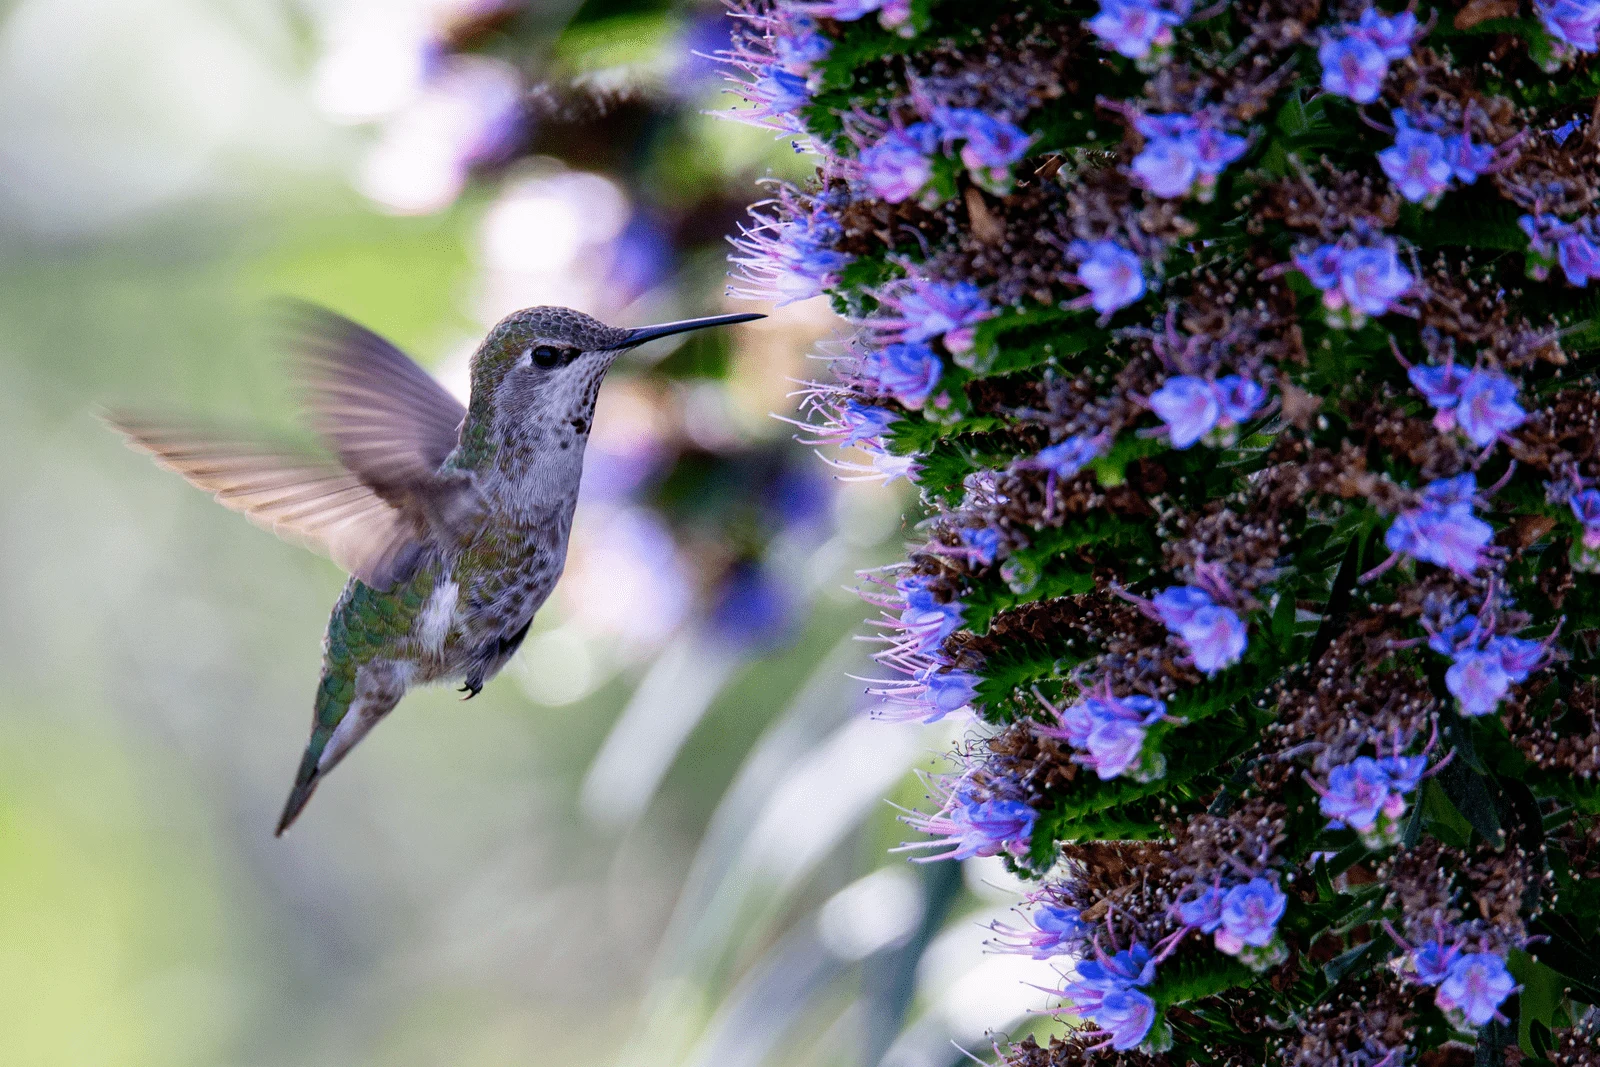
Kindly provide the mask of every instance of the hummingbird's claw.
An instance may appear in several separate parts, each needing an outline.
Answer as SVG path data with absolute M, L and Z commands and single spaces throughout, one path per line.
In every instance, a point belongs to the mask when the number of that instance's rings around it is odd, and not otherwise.
M 481 683 L 475 683 L 469 682 L 461 686 L 458 691 L 466 694 L 462 699 L 463 701 L 470 700 L 481 692 L 483 687 Z

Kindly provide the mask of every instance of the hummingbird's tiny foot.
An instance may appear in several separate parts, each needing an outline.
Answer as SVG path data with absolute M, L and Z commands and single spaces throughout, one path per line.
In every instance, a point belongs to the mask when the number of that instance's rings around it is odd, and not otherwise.
M 467 683 L 460 687 L 458 691 L 467 694 L 461 698 L 463 701 L 470 700 L 481 692 L 483 687 L 479 684 Z

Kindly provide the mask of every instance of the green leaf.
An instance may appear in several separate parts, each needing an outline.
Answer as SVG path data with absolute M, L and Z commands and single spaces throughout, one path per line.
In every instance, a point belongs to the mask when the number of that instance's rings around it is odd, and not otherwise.
M 1539 1054 L 1532 1043 L 1531 1027 L 1536 1021 L 1551 1029 L 1571 1023 L 1570 1007 L 1567 997 L 1567 981 L 1561 974 L 1519 949 L 1512 949 L 1507 958 L 1508 969 L 1522 987 L 1519 1000 L 1519 1043 L 1523 1051 L 1531 1056 Z
M 1247 966 L 1232 957 L 1208 949 L 1198 958 L 1169 961 L 1159 969 L 1157 979 L 1146 991 L 1161 1009 L 1210 997 L 1231 989 L 1249 985 L 1258 977 Z

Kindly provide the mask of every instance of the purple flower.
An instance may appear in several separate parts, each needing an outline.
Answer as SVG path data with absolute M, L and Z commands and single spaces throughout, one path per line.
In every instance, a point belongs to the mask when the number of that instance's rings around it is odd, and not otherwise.
M 1446 687 L 1458 699 L 1462 715 L 1477 717 L 1493 713 L 1511 685 L 1511 681 L 1498 654 L 1487 650 L 1468 650 L 1457 653 L 1454 664 L 1446 671 Z
M 1101 0 L 1100 12 L 1084 24 L 1107 46 L 1126 57 L 1138 60 L 1149 56 L 1153 48 L 1170 44 L 1172 40 L 1171 28 L 1183 22 L 1183 15 L 1142 0 Z M 1183 10 L 1186 15 L 1186 3 Z
M 947 339 L 951 333 L 965 330 L 994 315 L 994 311 L 977 286 L 969 282 L 944 282 L 916 279 L 891 289 L 883 295 L 882 304 L 899 314 L 872 319 L 869 325 L 887 336 L 900 341 L 923 342 L 942 337 Z
M 1319 46 L 1318 59 L 1323 69 L 1321 84 L 1323 89 L 1361 104 L 1372 103 L 1377 99 L 1388 70 L 1389 60 L 1380 47 L 1363 35 L 1347 34 L 1328 38 Z
M 1211 934 L 1222 926 L 1225 894 L 1219 887 L 1210 886 L 1203 889 L 1199 896 L 1178 906 L 1178 917 L 1186 926 L 1198 928 L 1203 934 Z
M 1276 937 L 1276 927 L 1287 907 L 1287 898 L 1273 881 L 1258 876 L 1247 883 L 1229 889 L 1223 901 L 1222 926 L 1214 935 L 1218 949 L 1235 956 L 1246 946 L 1261 948 L 1270 944 Z
M 926 587 L 927 578 L 914 575 L 900 579 L 895 586 L 907 604 L 899 616 L 900 625 L 910 639 L 913 650 L 927 653 L 938 648 L 948 636 L 961 627 L 963 621 L 964 607 L 959 601 L 939 602 Z
M 1192 375 L 1180 375 L 1168 379 L 1149 399 L 1149 406 L 1167 426 L 1173 448 L 1188 449 L 1213 429 L 1221 416 L 1221 405 L 1211 383 Z
M 1385 757 L 1377 762 L 1379 766 L 1388 779 L 1389 787 L 1402 795 L 1412 792 L 1419 786 L 1427 766 L 1427 758 L 1424 754 L 1410 757 L 1398 756 Z
M 1467 511 L 1423 507 L 1402 513 L 1391 526 L 1385 538 L 1386 545 L 1392 551 L 1445 568 L 1459 575 L 1471 575 L 1483 561 L 1485 549 L 1493 539 L 1493 528 Z
M 1216 176 L 1244 153 L 1249 143 L 1245 138 L 1229 134 L 1217 127 L 1209 115 L 1174 115 L 1141 116 L 1134 125 L 1147 138 L 1145 146 L 1132 162 L 1131 169 L 1139 184 L 1156 196 L 1175 199 L 1198 191 L 1202 200 L 1208 200 L 1214 191 Z
M 1074 747 L 1086 751 L 1072 759 L 1095 771 L 1099 779 L 1106 780 L 1120 776 L 1139 765 L 1147 730 L 1154 723 L 1166 717 L 1166 707 L 1163 701 L 1140 694 L 1117 698 L 1107 689 L 1099 695 L 1088 697 L 1062 710 L 1058 716 L 1058 727 L 1040 727 L 1039 734 L 1065 740 Z
M 1092 435 L 1078 434 L 1054 445 L 1048 446 L 1040 450 L 1037 456 L 1037 464 L 1061 478 L 1070 478 L 1101 455 L 1106 443 L 1105 436 L 1100 434 Z
M 1574 494 L 1569 500 L 1569 506 L 1573 513 L 1585 528 L 1580 543 L 1581 549 L 1591 554 L 1600 551 L 1600 491 L 1587 489 Z
M 1411 954 L 1411 964 L 1416 978 L 1422 985 L 1437 986 L 1446 979 L 1453 964 L 1459 956 L 1459 950 L 1455 945 L 1447 946 L 1437 940 L 1431 940 L 1416 947 Z
M 1547 647 L 1544 643 L 1508 636 L 1492 638 L 1486 646 L 1487 650 L 1500 658 L 1501 668 L 1513 683 L 1521 683 L 1535 670 L 1543 666 L 1549 655 Z
M 1408 379 L 1420 391 L 1431 406 L 1440 410 L 1453 410 L 1459 402 L 1461 386 L 1466 382 L 1470 372 L 1453 363 L 1442 365 L 1415 364 L 1408 370 Z
M 1411 52 L 1418 28 L 1418 24 L 1414 13 L 1406 10 L 1389 17 L 1375 8 L 1368 8 L 1361 16 L 1357 23 L 1355 32 L 1369 40 L 1379 48 L 1385 59 L 1393 61 L 1406 58 Z
M 841 235 L 837 225 L 820 205 L 811 210 L 794 213 L 785 218 L 762 217 L 757 224 L 744 230 L 735 242 L 736 254 L 732 257 L 747 284 L 733 290 L 738 295 L 761 299 L 775 299 L 781 306 L 818 295 L 837 281 L 839 272 L 852 261 L 853 257 L 834 248 Z
M 1556 247 L 1556 258 L 1569 282 L 1578 287 L 1586 287 L 1587 281 L 1594 278 L 1600 278 L 1600 247 L 1586 235 L 1573 231 L 1562 237 Z
M 1004 850 L 1025 848 L 1038 814 L 1024 802 L 993 799 L 980 802 L 964 791 L 956 793 L 942 811 L 933 815 L 910 815 L 905 821 L 919 831 L 937 836 L 936 840 L 901 846 L 902 849 L 945 848 L 944 852 L 916 858 L 922 862 L 947 859 L 960 861 L 975 857 L 993 856 Z
M 1390 779 L 1378 762 L 1370 757 L 1359 756 L 1351 762 L 1332 768 L 1326 790 L 1321 796 L 1320 809 L 1330 820 L 1329 827 L 1337 829 L 1347 826 L 1360 832 L 1370 831 L 1377 823 L 1389 795 Z
M 897 343 L 888 345 L 870 355 L 864 362 L 864 369 L 882 390 L 913 410 L 922 407 L 941 377 L 943 369 L 941 359 L 924 343 Z
M 1240 423 L 1252 417 L 1259 411 L 1266 399 L 1266 391 L 1258 382 L 1236 375 L 1227 375 L 1217 379 L 1213 387 L 1221 407 L 1221 424 Z
M 1132 162 L 1131 169 L 1139 184 L 1154 195 L 1165 198 L 1177 198 L 1187 195 L 1194 185 L 1199 172 L 1196 160 L 1183 142 L 1175 138 L 1158 138 L 1147 141 L 1145 147 Z
M 1473 370 L 1460 389 L 1460 400 L 1455 413 L 1455 420 L 1470 441 L 1482 448 L 1491 445 L 1502 435 L 1520 426 L 1528 416 L 1517 402 L 1518 386 L 1512 379 L 1496 371 Z
M 1445 141 L 1436 134 L 1418 130 L 1402 124 L 1397 132 L 1394 146 L 1378 153 L 1380 165 L 1406 199 L 1412 202 L 1431 201 L 1444 192 L 1452 174 L 1452 163 L 1446 156 Z
M 1081 921 L 1080 909 L 1050 905 L 1039 905 L 1029 916 L 1032 929 L 1018 929 L 996 922 L 989 927 L 1003 937 L 992 943 L 1001 951 L 1021 953 L 1041 960 L 1073 951 L 1090 936 L 1094 928 L 1092 924 Z
M 832 49 L 833 42 L 818 31 L 814 20 L 803 15 L 798 15 L 783 21 L 775 35 L 773 49 L 775 57 L 782 67 L 799 74 L 807 74 L 816 65 L 826 60 Z
M 1545 28 L 1553 38 L 1577 52 L 1592 53 L 1600 49 L 1596 34 L 1600 29 L 1600 0 L 1558 0 L 1554 3 L 1536 0 L 1535 8 Z
M 1465 184 L 1474 184 L 1477 178 L 1492 166 L 1495 150 L 1491 145 L 1474 145 L 1471 140 L 1470 131 L 1444 138 L 1444 153 L 1455 179 Z
M 746 88 L 745 92 L 750 101 L 759 105 L 754 116 L 766 118 L 790 113 L 810 103 L 810 92 L 806 77 L 802 74 L 781 68 L 774 68 L 768 73 Z
M 1345 250 L 1335 244 L 1324 244 L 1308 252 L 1296 253 L 1293 258 L 1294 265 L 1320 290 L 1327 291 L 1339 285 Z
M 843 436 L 838 442 L 840 447 L 863 445 L 881 447 L 881 438 L 893 423 L 900 420 L 900 415 L 885 408 L 863 404 L 854 400 L 848 400 L 840 411 L 839 425 Z
M 884 0 L 808 0 L 808 2 L 793 5 L 798 9 L 816 16 L 842 21 L 855 21 L 883 7 Z
M 1214 605 L 1214 598 L 1204 590 L 1193 586 L 1177 586 L 1167 588 L 1152 598 L 1152 603 L 1161 620 L 1171 631 L 1178 632 L 1192 624 L 1199 612 Z
M 975 109 L 942 109 L 933 117 L 947 146 L 957 140 L 965 141 L 959 157 L 976 182 L 998 193 L 1008 191 L 1011 178 L 1010 167 L 1025 156 L 1033 140 L 1032 136 L 1013 124 Z
M 1169 587 L 1153 599 L 1153 606 L 1166 626 L 1185 642 L 1196 667 L 1209 677 L 1239 661 L 1247 645 L 1246 626 L 1232 608 L 1216 604 L 1209 593 L 1195 586 Z
M 933 167 L 931 158 L 936 148 L 937 133 L 929 123 L 916 123 L 903 129 L 892 129 L 877 142 L 861 151 L 858 158 L 861 177 L 875 195 L 891 203 L 899 203 L 919 196 L 932 177 Z
M 1380 244 L 1358 248 L 1345 253 L 1340 266 L 1340 292 L 1352 308 L 1361 313 L 1374 316 L 1388 312 L 1394 302 L 1412 288 L 1414 278 L 1399 262 L 1396 245 L 1391 239 Z
M 1502 958 L 1490 953 L 1481 952 L 1462 955 L 1451 964 L 1447 977 L 1440 983 L 1435 1002 L 1459 1030 L 1477 1029 L 1500 1017 L 1499 1007 L 1518 987 Z
M 1097 312 L 1108 314 L 1130 305 L 1142 297 L 1146 289 L 1139 256 L 1110 240 L 1101 240 L 1075 249 L 1082 258 L 1078 271 L 1078 281 L 1090 290 L 1089 303 Z

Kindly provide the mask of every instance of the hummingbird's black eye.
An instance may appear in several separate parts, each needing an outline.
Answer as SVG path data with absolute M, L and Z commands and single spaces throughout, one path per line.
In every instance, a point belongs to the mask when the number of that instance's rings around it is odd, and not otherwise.
M 531 350 L 531 361 L 534 366 L 546 369 L 556 367 L 564 361 L 565 353 L 563 349 L 550 345 L 538 345 Z

